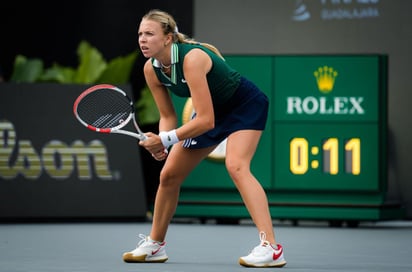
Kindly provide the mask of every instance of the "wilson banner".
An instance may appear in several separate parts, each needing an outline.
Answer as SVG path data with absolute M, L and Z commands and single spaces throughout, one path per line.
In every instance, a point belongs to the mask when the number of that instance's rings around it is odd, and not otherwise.
M 72 110 L 74 99 L 88 86 L 78 85 L 44 84 L 5 84 L 0 84 L 0 218 L 4 220 L 15 219 L 81 218 L 87 219 L 106 218 L 135 218 L 144 217 L 146 213 L 146 201 L 140 157 L 141 150 L 134 138 L 120 135 L 104 135 L 88 130 L 75 119 Z M 130 86 L 121 87 L 130 94 Z

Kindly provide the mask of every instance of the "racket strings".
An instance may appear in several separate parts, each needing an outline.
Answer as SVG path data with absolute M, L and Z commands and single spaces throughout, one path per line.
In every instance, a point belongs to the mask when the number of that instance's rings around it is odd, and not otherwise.
M 83 121 L 97 128 L 113 128 L 119 126 L 129 118 L 130 114 L 134 111 L 132 102 L 129 98 L 119 92 L 109 89 L 100 89 L 90 93 L 83 98 L 78 105 L 77 110 L 78 114 Z

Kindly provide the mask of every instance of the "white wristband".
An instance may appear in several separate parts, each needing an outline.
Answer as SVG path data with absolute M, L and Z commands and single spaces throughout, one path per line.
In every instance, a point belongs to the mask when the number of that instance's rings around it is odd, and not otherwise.
M 172 145 L 178 142 L 179 142 L 179 140 L 176 133 L 176 129 L 173 130 L 165 132 L 167 131 L 164 131 L 160 132 L 159 135 L 161 139 L 162 144 L 167 148 Z

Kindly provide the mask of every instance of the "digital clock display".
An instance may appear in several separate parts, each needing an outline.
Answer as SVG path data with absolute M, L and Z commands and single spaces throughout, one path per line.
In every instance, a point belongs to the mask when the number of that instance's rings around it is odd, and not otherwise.
M 305 174 L 309 168 L 309 147 L 307 139 L 303 138 L 293 138 L 290 143 L 290 171 L 294 174 Z M 321 160 L 323 173 L 327 173 L 332 175 L 336 175 L 340 172 L 339 165 L 340 142 L 338 138 L 327 138 L 322 143 L 321 154 L 322 162 Z M 360 175 L 360 166 L 361 162 L 360 155 L 360 149 L 361 141 L 358 137 L 345 140 L 343 154 L 345 166 L 345 173 L 356 175 Z M 315 156 L 320 154 L 319 147 L 313 145 L 310 149 L 310 153 Z M 313 169 L 319 169 L 319 160 L 315 159 L 311 161 L 310 166 Z
M 322 189 L 328 190 L 337 189 L 377 190 L 378 168 L 379 148 L 376 126 L 369 124 L 356 125 L 344 124 L 337 125 L 331 124 L 303 124 L 280 124 L 275 127 L 274 160 L 274 179 L 276 188 L 291 189 L 317 190 Z

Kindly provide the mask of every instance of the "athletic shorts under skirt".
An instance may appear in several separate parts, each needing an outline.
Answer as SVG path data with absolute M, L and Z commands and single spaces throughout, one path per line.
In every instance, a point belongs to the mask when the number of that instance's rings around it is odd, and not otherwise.
M 239 86 L 231 99 L 223 106 L 218 109 L 215 109 L 215 128 L 197 137 L 184 140 L 183 147 L 195 149 L 208 147 L 217 145 L 230 135 L 233 132 L 241 130 L 264 130 L 266 125 L 269 103 L 267 96 L 252 82 L 242 76 Z M 191 119 L 195 118 L 196 113 L 194 113 Z

